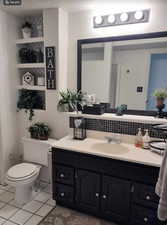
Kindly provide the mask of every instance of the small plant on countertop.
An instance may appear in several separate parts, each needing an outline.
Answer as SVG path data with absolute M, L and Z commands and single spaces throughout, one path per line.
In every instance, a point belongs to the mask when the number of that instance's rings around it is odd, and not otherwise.
M 76 91 L 72 91 L 67 89 L 67 91 L 62 91 L 58 92 L 60 93 L 60 99 L 58 103 L 57 107 L 59 111 L 64 112 L 74 111 L 78 113 L 78 110 L 83 108 L 84 105 L 86 105 L 86 101 L 85 94 L 83 92 L 79 91 L 78 92 Z
M 28 128 L 29 133 L 30 131 L 31 137 L 32 138 L 42 140 L 48 140 L 49 136 L 51 132 L 51 130 L 49 126 L 46 123 L 38 122 L 36 123 L 35 123 Z
M 21 89 L 19 94 L 19 98 L 17 104 L 18 111 L 23 110 L 25 110 L 25 113 L 29 113 L 29 120 L 31 121 L 34 115 L 34 109 L 42 109 L 43 107 L 43 102 L 41 96 L 36 92 L 38 91 L 29 90 L 25 89 Z

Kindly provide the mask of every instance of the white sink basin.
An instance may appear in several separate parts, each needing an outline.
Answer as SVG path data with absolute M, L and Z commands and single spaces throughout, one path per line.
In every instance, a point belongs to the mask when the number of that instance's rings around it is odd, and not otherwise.
M 92 147 L 94 149 L 97 151 L 108 153 L 114 154 L 117 155 L 121 155 L 129 152 L 131 150 L 121 144 L 109 143 L 95 143 L 97 144 L 93 144 Z

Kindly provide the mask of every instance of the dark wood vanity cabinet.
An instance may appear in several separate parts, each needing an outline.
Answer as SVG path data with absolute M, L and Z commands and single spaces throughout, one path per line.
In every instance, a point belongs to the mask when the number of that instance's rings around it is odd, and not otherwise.
M 84 210 L 90 212 L 98 213 L 99 209 L 100 188 L 101 181 L 100 176 L 100 175 L 93 172 L 90 172 L 86 170 L 77 169 L 79 170 L 76 170 L 76 203 L 79 208 Z
M 53 197 L 58 204 L 87 213 L 104 218 L 123 225 L 158 225 L 165 224 L 167 223 L 161 222 L 157 219 L 157 208 L 159 199 L 155 193 L 155 185 L 159 172 L 159 168 L 148 166 L 101 157 L 54 148 L 52 150 L 52 160 L 53 164 L 52 168 L 53 176 Z

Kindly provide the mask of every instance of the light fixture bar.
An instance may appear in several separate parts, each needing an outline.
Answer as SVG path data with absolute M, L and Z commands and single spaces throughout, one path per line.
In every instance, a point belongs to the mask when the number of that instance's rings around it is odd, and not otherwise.
M 100 23 L 95 23 L 99 20 L 96 19 L 100 17 L 99 16 L 95 17 L 93 17 L 93 22 L 94 28 L 98 28 L 112 26 L 124 25 L 131 24 L 141 23 L 145 23 L 149 21 L 150 11 L 150 9 L 146 9 L 146 10 L 135 11 L 129 12 L 125 12 L 116 14 L 112 14 L 112 18 L 110 13 L 110 15 L 104 15 L 100 16 L 102 22 Z

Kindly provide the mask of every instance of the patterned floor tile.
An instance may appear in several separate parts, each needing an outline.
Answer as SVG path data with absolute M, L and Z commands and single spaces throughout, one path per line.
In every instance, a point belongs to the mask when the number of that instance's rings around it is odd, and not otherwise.
M 57 206 L 56 208 L 51 211 L 48 215 L 40 224 L 41 225 L 117 225 L 114 223 L 105 221 L 89 215 L 81 213 L 65 208 Z

